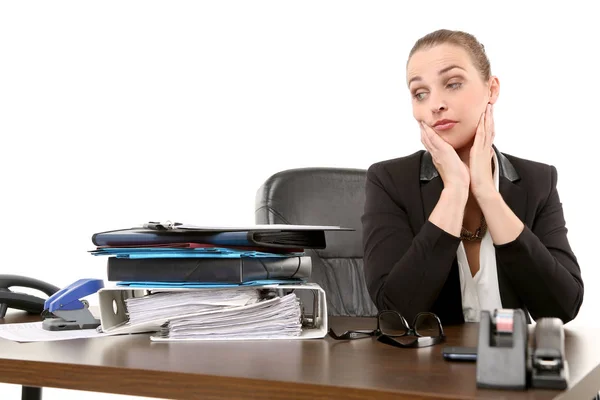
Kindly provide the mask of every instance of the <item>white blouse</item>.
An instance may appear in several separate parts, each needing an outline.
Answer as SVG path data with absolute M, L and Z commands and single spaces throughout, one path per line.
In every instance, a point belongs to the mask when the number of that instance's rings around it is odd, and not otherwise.
M 457 260 L 459 267 L 459 271 L 461 288 L 463 313 L 465 322 L 480 322 L 480 310 L 487 310 L 493 313 L 493 310 L 502 308 L 498 281 L 495 250 L 491 236 L 488 229 L 482 239 L 480 247 L 480 267 L 478 272 L 472 277 L 463 243 L 461 242 L 457 251 Z M 499 168 L 498 161 L 495 151 L 493 157 L 495 167 L 493 177 L 496 189 L 499 190 Z

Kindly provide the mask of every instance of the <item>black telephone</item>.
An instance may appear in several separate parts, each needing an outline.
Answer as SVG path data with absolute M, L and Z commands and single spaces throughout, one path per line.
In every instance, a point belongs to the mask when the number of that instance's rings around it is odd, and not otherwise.
M 49 297 L 60 290 L 59 288 L 43 281 L 27 277 L 16 275 L 0 275 L 0 319 L 5 317 L 6 312 L 9 307 L 22 310 L 31 313 L 41 314 L 44 308 L 45 299 L 24 293 L 12 292 L 9 288 L 14 286 L 31 288 L 42 291 Z

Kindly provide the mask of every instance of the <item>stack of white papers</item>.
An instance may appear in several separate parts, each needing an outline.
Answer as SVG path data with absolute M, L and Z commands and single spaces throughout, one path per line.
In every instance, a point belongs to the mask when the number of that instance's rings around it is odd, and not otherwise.
M 282 339 L 300 336 L 302 332 L 301 313 L 301 305 L 294 292 L 282 297 L 276 297 L 266 300 L 262 300 L 255 303 L 233 308 L 205 311 L 193 316 L 172 317 L 162 326 L 160 334 L 152 337 L 153 341 L 221 340 L 268 339 Z
M 171 291 L 155 292 L 148 296 L 126 299 L 129 320 L 129 324 L 134 325 L 158 321 L 165 321 L 173 317 L 208 312 L 216 312 L 228 309 L 240 307 L 258 302 L 260 298 L 257 289 L 219 289 L 188 291 Z

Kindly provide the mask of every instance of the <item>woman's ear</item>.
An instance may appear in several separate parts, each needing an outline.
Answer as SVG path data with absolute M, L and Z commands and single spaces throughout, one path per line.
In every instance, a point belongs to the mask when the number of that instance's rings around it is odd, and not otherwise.
M 499 80 L 496 76 L 492 76 L 490 79 L 489 84 L 489 98 L 488 102 L 493 105 L 497 100 L 499 95 L 500 87 Z

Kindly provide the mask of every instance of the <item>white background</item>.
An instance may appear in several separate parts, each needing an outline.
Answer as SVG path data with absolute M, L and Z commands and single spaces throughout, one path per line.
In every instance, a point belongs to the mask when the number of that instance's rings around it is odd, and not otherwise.
M 501 84 L 501 95 L 495 109 L 497 147 L 506 153 L 555 165 L 572 247 L 579 259 L 585 284 L 585 300 L 579 316 L 571 325 L 597 325 L 600 283 L 596 259 L 598 214 L 596 195 L 599 122 L 598 42 L 600 33 L 591 2 L 490 2 L 433 1 L 423 2 L 377 1 L 122 1 L 0 2 L 0 273 L 23 274 L 64 286 L 80 278 L 105 278 L 105 260 L 89 256 L 93 232 L 128 227 L 150 220 L 175 220 L 201 224 L 254 224 L 254 194 L 263 181 L 279 170 L 309 166 L 367 167 L 377 161 L 409 154 L 422 148 L 405 83 L 405 62 L 415 39 L 438 28 L 461 29 L 475 34 L 484 44 Z M 128 398 L 46 388 L 44 400 Z M 19 398 L 19 386 L 0 385 L 2 399 Z

